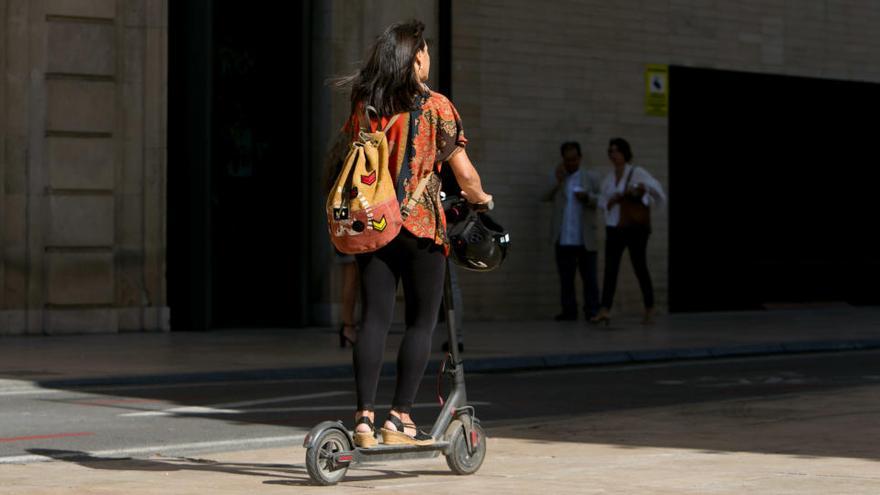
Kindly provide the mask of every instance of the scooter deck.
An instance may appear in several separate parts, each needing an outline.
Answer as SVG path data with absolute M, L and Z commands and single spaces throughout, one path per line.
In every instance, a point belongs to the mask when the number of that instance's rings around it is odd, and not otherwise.
M 438 441 L 430 445 L 386 445 L 380 444 L 374 447 L 368 448 L 355 448 L 355 451 L 362 456 L 366 457 L 406 453 L 422 452 L 444 450 L 449 446 L 449 442 L 443 441 Z
M 438 441 L 433 444 L 421 446 L 415 445 L 379 445 L 375 447 L 367 448 L 356 448 L 350 451 L 337 452 L 333 454 L 334 458 L 341 464 L 356 464 L 397 460 L 431 458 L 436 457 L 450 445 L 448 441 Z

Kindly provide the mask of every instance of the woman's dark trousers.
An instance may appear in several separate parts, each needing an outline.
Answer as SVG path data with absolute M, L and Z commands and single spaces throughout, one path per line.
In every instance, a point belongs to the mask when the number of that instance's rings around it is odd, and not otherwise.
M 383 361 L 386 340 L 393 318 L 397 284 L 402 279 L 405 299 L 405 333 L 397 357 L 397 383 L 391 407 L 400 412 L 410 412 L 429 357 L 432 333 L 441 303 L 446 261 L 442 248 L 429 239 L 419 239 L 404 230 L 395 239 L 376 252 L 356 256 L 360 269 L 363 309 L 362 322 L 354 349 L 354 367 L 357 392 L 358 410 L 374 410 L 376 392 Z
M 641 289 L 645 307 L 654 308 L 654 296 L 651 278 L 648 270 L 646 258 L 646 251 L 650 230 L 645 227 L 636 227 L 623 228 L 615 227 L 606 227 L 605 261 L 604 278 L 602 292 L 602 306 L 610 310 L 612 306 L 617 284 L 618 273 L 624 249 L 629 249 L 630 258 Z

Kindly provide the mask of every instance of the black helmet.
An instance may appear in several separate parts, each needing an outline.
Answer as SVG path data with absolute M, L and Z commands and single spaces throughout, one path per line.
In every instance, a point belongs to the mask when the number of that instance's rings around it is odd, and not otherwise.
M 447 212 L 448 232 L 453 262 L 466 269 L 476 271 L 490 271 L 500 266 L 506 256 L 510 240 L 510 236 L 506 230 L 485 213 L 478 212 L 468 207 L 464 201 L 456 201 L 447 203 Z

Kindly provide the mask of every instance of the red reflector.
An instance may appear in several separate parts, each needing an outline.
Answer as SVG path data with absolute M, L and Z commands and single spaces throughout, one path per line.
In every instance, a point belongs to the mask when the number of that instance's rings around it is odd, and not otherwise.
M 476 431 L 472 431 L 471 434 L 471 441 L 472 445 L 477 446 L 478 444 L 479 439 Z
M 354 456 L 348 455 L 344 455 L 346 456 L 341 456 L 337 459 L 340 461 L 351 461 L 353 457 Z

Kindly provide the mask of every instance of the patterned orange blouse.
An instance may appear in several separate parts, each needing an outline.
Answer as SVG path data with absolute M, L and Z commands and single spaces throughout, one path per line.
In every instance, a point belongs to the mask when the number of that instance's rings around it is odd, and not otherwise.
M 400 204 L 406 204 L 422 177 L 430 175 L 424 192 L 405 220 L 403 227 L 417 237 L 433 239 L 435 243 L 442 246 L 447 255 L 449 251 L 448 239 L 446 233 L 446 220 L 440 200 L 441 181 L 438 175 L 442 162 L 446 161 L 457 151 L 466 146 L 467 140 L 464 135 L 460 116 L 450 100 L 441 94 L 431 91 L 419 97 L 420 104 L 417 110 L 401 115 L 386 134 L 389 145 L 389 169 L 396 183 L 406 159 L 411 173 L 404 187 L 405 195 Z M 346 130 L 358 129 L 363 112 L 356 112 L 346 125 Z M 370 126 L 372 130 L 385 127 L 391 116 L 383 116 L 378 124 L 371 119 Z

